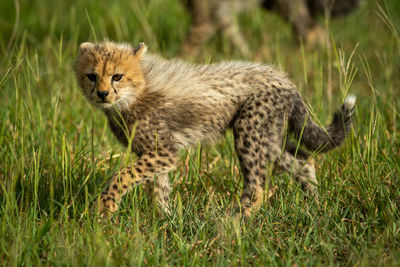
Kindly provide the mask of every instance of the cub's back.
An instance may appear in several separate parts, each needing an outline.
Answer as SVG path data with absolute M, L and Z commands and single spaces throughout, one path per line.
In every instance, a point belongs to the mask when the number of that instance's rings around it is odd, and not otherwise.
M 207 97 L 230 96 L 234 97 L 243 96 L 266 90 L 274 85 L 291 89 L 295 88 L 284 73 L 269 65 L 263 65 L 259 63 L 236 61 L 222 62 L 210 64 L 195 65 L 179 60 L 167 60 L 154 55 L 147 55 L 142 63 L 142 67 L 148 88 L 149 92 L 156 91 L 163 93 L 165 96 L 173 98 L 178 97 Z

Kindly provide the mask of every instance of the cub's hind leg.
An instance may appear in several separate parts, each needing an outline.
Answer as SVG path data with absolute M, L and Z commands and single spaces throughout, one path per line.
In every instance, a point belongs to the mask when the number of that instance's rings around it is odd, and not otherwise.
M 288 173 L 292 173 L 295 179 L 299 181 L 304 189 L 316 197 L 317 197 L 317 191 L 318 181 L 317 181 L 314 168 L 309 162 L 296 158 L 288 152 L 283 152 L 281 158 L 276 161 L 276 165 L 280 168 L 288 172 Z
M 241 208 L 242 214 L 249 216 L 252 210 L 258 209 L 262 203 L 263 197 L 263 192 L 266 176 L 266 168 L 265 170 L 266 163 L 265 158 L 257 148 L 260 144 L 260 139 L 250 140 L 253 137 L 258 135 L 251 130 L 249 131 L 241 131 L 240 123 L 239 121 L 234 129 L 235 141 L 235 147 L 240 163 L 244 179 L 244 186 L 241 198 Z
M 264 188 L 269 170 L 280 154 L 279 145 L 277 150 L 271 149 L 271 144 L 276 144 L 281 142 L 278 133 L 283 124 L 279 122 L 276 116 L 266 108 L 268 100 L 264 100 L 259 96 L 254 95 L 247 100 L 242 106 L 240 111 L 235 120 L 233 125 L 233 129 L 235 140 L 235 147 L 241 166 L 244 178 L 244 187 L 241 199 L 242 212 L 246 215 L 250 215 L 251 209 L 258 209 L 262 202 L 263 198 Z

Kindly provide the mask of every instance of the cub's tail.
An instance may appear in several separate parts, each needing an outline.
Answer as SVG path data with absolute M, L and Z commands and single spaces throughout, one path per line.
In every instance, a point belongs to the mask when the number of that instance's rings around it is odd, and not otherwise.
M 290 116 L 289 117 L 289 131 L 294 133 L 297 139 L 301 139 L 301 143 L 305 145 L 309 150 L 313 151 L 326 152 L 342 144 L 345 139 L 346 135 L 351 129 L 351 120 L 355 105 L 356 97 L 352 95 L 347 96 L 342 106 L 334 115 L 332 123 L 325 128 L 320 127 L 313 122 L 299 93 L 296 90 L 294 96 L 293 108 Z

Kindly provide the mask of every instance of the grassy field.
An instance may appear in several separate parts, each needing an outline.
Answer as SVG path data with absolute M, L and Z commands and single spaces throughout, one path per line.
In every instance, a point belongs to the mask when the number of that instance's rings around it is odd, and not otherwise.
M 171 217 L 159 216 L 151 200 L 140 187 L 125 197 L 120 210 L 110 221 L 99 222 L 98 217 L 90 212 L 91 203 L 100 193 L 113 173 L 124 164 L 133 160 L 134 156 L 120 146 L 107 128 L 106 119 L 99 111 L 88 105 L 77 86 L 72 68 L 80 41 L 109 39 L 133 43 L 144 41 L 150 50 L 170 58 L 177 54 L 188 30 L 190 19 L 180 0 L 81 1 L 7 0 L 1 3 L 0 14 L 0 266 L 77 265 L 94 266 L 189 265 L 270 265 L 274 266 L 315 265 L 400 266 L 400 260 L 400 100 L 400 3 L 396 1 L 367 1 L 358 12 L 347 17 L 322 23 L 331 35 L 326 47 L 301 49 L 294 44 L 289 27 L 279 16 L 259 9 L 240 17 L 243 31 L 253 51 L 252 60 L 277 65 L 289 75 L 313 109 L 316 119 L 325 125 L 348 92 L 355 94 L 358 100 L 354 121 L 354 131 L 341 148 L 315 158 L 319 184 L 320 203 L 305 199 L 303 191 L 288 174 L 273 173 L 270 187 L 278 187 L 273 195 L 254 216 L 238 222 L 232 215 L 241 193 L 242 181 L 230 131 L 216 145 L 190 148 L 183 152 L 178 169 L 169 175 L 174 187 L 172 194 L 174 210 Z M 207 44 L 198 62 L 213 62 L 224 59 L 242 59 L 238 51 L 233 51 L 225 39 L 217 37 Z

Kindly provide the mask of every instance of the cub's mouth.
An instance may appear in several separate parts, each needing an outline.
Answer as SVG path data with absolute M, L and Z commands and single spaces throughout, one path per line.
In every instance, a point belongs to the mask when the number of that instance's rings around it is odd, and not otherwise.
M 100 108 L 104 109 L 109 108 L 113 106 L 118 104 L 118 103 L 121 98 L 121 97 L 117 95 L 117 96 L 114 97 L 114 99 L 109 98 L 103 99 L 97 98 L 93 99 L 93 101 L 94 105 Z
M 109 107 L 113 105 L 113 101 L 105 100 L 98 100 L 94 102 L 96 103 L 95 104 L 100 107 L 103 108 Z

